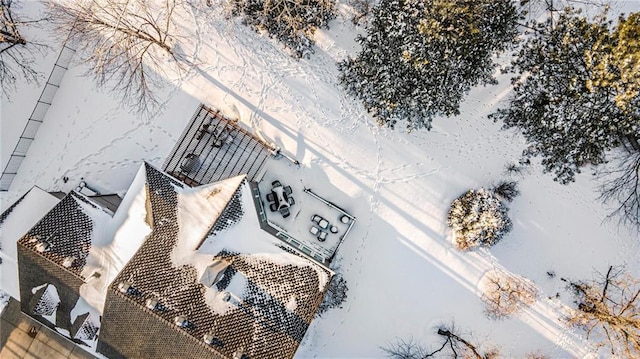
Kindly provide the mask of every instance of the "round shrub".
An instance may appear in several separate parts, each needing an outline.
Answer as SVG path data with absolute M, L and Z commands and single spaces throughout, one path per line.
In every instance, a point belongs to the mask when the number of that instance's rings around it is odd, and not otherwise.
M 512 227 L 512 223 L 508 215 L 508 208 L 503 204 L 498 196 L 492 191 L 481 189 L 477 190 L 471 189 L 453 202 L 447 216 L 447 225 L 452 228 L 456 246 L 461 250 L 467 250 L 479 246 L 485 246 L 490 247 L 497 243 L 504 235 L 510 231 Z

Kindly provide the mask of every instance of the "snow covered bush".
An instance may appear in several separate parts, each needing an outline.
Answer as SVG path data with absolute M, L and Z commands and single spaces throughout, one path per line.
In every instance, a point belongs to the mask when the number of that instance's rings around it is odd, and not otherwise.
M 510 231 L 512 227 L 512 223 L 508 215 L 508 208 L 503 204 L 498 196 L 492 191 L 484 189 L 475 190 L 471 189 L 453 202 L 448 213 L 447 220 L 448 226 L 452 228 L 456 246 L 461 250 L 467 250 L 481 245 L 490 247 L 497 243 L 504 235 Z
M 318 310 L 317 314 L 320 315 L 332 308 L 341 308 L 342 304 L 347 298 L 347 293 L 348 289 L 347 284 L 343 277 L 339 274 L 336 274 L 333 278 L 329 285 L 328 290 Z
M 519 13 L 511 0 L 461 0 L 453 2 L 446 0 L 382 0 L 372 11 L 371 19 L 365 33 L 356 39 L 362 48 L 356 56 L 339 63 L 340 76 L 339 80 L 349 94 L 362 101 L 365 107 L 376 119 L 379 124 L 393 128 L 400 122 L 404 123 L 407 129 L 430 128 L 432 117 L 440 115 L 450 116 L 459 114 L 459 105 L 473 86 L 495 84 L 494 72 L 494 55 L 509 48 L 516 40 Z
M 229 0 L 232 15 L 240 17 L 244 23 L 259 31 L 266 31 L 270 37 L 274 37 L 291 50 L 296 58 L 309 57 L 313 51 L 313 34 L 317 28 L 328 27 L 328 22 L 336 17 L 335 0 L 275 0 L 271 1 L 259 0 Z
M 531 305 L 537 300 L 538 291 L 536 287 L 530 280 L 513 274 L 498 270 L 493 270 L 485 275 L 480 285 L 483 291 L 482 298 L 481 298 L 485 305 L 485 314 L 491 319 L 503 319 L 527 306 Z

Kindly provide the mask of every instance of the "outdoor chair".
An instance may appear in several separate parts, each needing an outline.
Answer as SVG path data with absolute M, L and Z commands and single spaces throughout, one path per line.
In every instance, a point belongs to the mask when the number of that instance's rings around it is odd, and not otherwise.
M 271 203 L 269 207 L 271 211 L 271 212 L 275 212 L 277 211 L 277 207 L 276 203 Z
M 272 182 L 272 187 L 278 187 L 282 186 L 280 182 L 281 181 L 276 180 Z
M 321 231 L 320 231 L 317 237 L 318 240 L 322 242 L 324 242 L 326 240 L 327 236 L 327 232 Z
M 267 193 L 266 197 L 269 202 L 273 202 L 275 201 L 275 197 L 273 193 L 271 192 L 269 193 Z
M 309 230 L 312 235 L 317 236 L 320 231 L 316 226 L 312 226 Z
M 329 222 L 325 219 L 322 217 L 318 215 L 314 215 L 311 217 L 311 221 L 317 224 L 322 229 L 327 229 L 329 225 Z
M 290 195 L 292 193 L 292 189 L 291 186 L 285 186 L 284 189 L 284 193 L 287 193 L 285 194 Z
M 283 218 L 286 218 L 290 216 L 290 212 L 288 207 L 285 207 L 280 209 L 280 213 L 282 214 Z
M 295 201 L 293 197 L 288 197 L 288 201 L 289 205 L 294 205 L 295 203 Z

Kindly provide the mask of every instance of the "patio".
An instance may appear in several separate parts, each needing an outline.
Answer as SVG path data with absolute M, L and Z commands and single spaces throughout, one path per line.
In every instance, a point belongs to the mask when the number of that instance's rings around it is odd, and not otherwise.
M 303 181 L 301 177 L 300 169 L 283 161 L 270 160 L 262 180 L 258 184 L 259 196 L 267 223 L 276 231 L 275 235 L 292 246 L 321 262 L 328 265 L 341 243 L 349 232 L 351 227 L 355 223 L 355 218 L 337 206 L 314 193 Z M 277 200 L 270 201 L 274 192 L 274 184 L 277 180 L 283 188 L 290 187 L 291 194 L 287 196 L 293 199 L 293 203 L 287 208 L 290 215 L 286 216 L 277 210 L 273 211 L 269 208 L 271 203 L 278 203 Z M 327 237 L 320 241 L 319 236 L 323 231 Z M 318 230 L 317 235 L 311 232 L 312 226 Z M 315 223 L 311 220 L 313 216 L 319 216 Z

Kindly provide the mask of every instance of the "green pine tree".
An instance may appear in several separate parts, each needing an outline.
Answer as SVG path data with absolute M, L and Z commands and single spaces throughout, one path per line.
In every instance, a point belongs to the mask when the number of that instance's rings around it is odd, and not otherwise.
M 459 105 L 472 86 L 495 84 L 493 55 L 508 48 L 515 43 L 519 13 L 511 0 L 383 0 L 373 10 L 371 22 L 364 35 L 357 38 L 363 49 L 353 58 L 349 58 L 339 64 L 340 81 L 349 94 L 361 100 L 366 108 L 376 119 L 379 124 L 393 127 L 402 122 L 409 131 L 418 128 L 431 128 L 432 117 L 440 115 L 450 116 L 459 114 Z
M 522 132 L 529 145 L 524 152 L 525 157 L 541 157 L 545 172 L 554 173 L 554 179 L 564 184 L 571 182 L 584 166 L 603 164 L 608 151 L 619 146 L 624 139 L 637 138 L 639 127 L 638 117 L 624 111 L 615 104 L 616 92 L 606 86 L 589 86 L 593 74 L 588 65 L 586 55 L 602 39 L 608 36 L 608 24 L 601 20 L 591 22 L 578 12 L 568 9 L 553 20 L 535 24 L 535 29 L 513 61 L 512 68 L 517 74 L 513 79 L 514 91 L 505 107 L 500 109 L 489 117 L 503 122 L 505 128 L 514 128 Z

